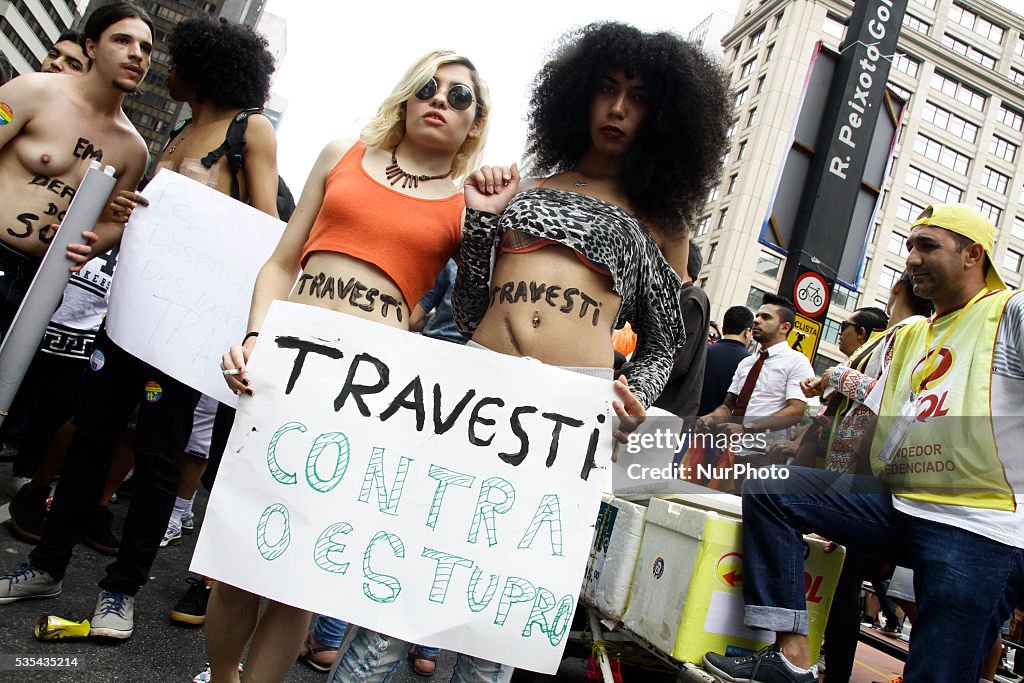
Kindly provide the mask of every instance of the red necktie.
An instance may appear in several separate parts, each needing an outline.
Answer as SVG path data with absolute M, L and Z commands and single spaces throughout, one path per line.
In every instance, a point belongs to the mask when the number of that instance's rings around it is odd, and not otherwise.
M 745 415 L 746 409 L 754 389 L 755 385 L 765 361 L 769 355 L 767 350 L 762 350 L 758 355 L 757 359 L 749 371 L 743 386 L 738 396 L 732 412 L 732 416 L 741 417 Z

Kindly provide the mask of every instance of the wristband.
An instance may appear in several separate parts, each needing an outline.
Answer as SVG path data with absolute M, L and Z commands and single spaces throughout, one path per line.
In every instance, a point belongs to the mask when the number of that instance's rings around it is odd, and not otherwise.
M 251 331 L 246 334 L 243 338 L 242 345 L 244 345 L 246 341 L 250 338 L 259 336 L 259 332 L 257 331 Z

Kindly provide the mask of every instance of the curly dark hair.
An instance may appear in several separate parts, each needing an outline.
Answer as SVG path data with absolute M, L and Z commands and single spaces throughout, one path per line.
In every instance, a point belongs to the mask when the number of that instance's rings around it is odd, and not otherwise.
M 168 43 L 171 65 L 183 82 L 193 88 L 199 101 L 210 101 L 222 107 L 262 108 L 269 97 L 271 76 L 276 69 L 274 59 L 267 49 L 267 40 L 247 26 L 208 18 L 189 18 L 176 25 L 169 37 Z
M 534 79 L 528 117 L 530 134 L 526 149 L 531 173 L 537 175 L 564 172 L 576 166 L 591 144 L 589 133 L 590 105 L 603 77 L 611 70 L 623 68 L 629 76 L 640 75 L 649 93 L 647 117 L 624 159 L 622 184 L 635 212 L 652 225 L 669 234 L 683 232 L 701 210 L 710 189 L 718 181 L 733 114 L 727 76 L 711 57 L 696 45 L 668 32 L 646 33 L 624 23 L 597 22 L 572 31 L 561 38 L 553 56 Z

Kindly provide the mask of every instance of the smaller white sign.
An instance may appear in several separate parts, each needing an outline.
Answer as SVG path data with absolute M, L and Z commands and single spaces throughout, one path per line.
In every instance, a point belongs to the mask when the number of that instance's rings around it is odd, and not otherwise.
M 285 223 L 187 177 L 164 169 L 150 182 L 142 194 L 150 201 L 149 207 L 137 206 L 125 231 L 112 284 L 106 330 L 112 340 L 122 348 L 178 380 L 232 407 L 238 400 L 227 387 L 219 370 L 219 359 L 231 344 L 239 344 L 245 333 L 251 297 L 256 276 L 280 239 Z

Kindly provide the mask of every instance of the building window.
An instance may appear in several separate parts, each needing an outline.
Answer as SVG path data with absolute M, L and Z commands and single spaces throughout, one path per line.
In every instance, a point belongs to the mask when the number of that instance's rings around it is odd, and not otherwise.
M 921 19 L 909 13 L 905 13 L 903 21 L 903 26 L 911 30 L 922 34 L 927 35 L 931 26 Z
M 945 146 L 933 139 L 923 135 L 918 135 L 914 142 L 914 151 L 933 161 L 953 170 L 962 175 L 967 175 L 970 161 L 969 157 L 957 151 Z
M 978 111 L 984 111 L 986 96 L 955 79 L 936 70 L 932 76 L 931 87 Z
M 756 62 L 756 58 L 753 58 L 742 64 L 739 77 L 741 79 L 746 77 L 750 75 L 753 71 Z
M 909 252 L 906 246 L 907 236 L 901 234 L 896 232 L 890 233 L 887 250 L 891 253 L 904 259 L 909 253 Z
M 973 144 L 977 140 L 978 126 L 929 101 L 925 105 L 922 112 L 922 118 L 926 121 L 963 139 Z
M 998 118 L 999 122 L 1020 132 L 1024 126 L 1024 115 L 1002 104 L 999 111 Z
M 739 120 L 737 119 L 732 122 L 732 125 L 727 129 L 726 133 L 726 137 L 730 139 L 734 136 L 738 129 L 739 124 Z
M 912 94 L 911 91 L 891 81 L 886 84 L 890 89 L 905 101 L 909 102 Z
M 738 178 L 738 174 L 732 174 L 729 179 L 729 182 L 727 190 L 727 194 L 732 194 L 736 187 Z
M 770 252 L 760 251 L 756 267 L 756 272 L 760 274 L 774 279 L 778 277 L 782 266 L 782 258 Z
M 1019 273 L 1021 269 L 1022 258 L 1022 254 L 1012 250 L 1008 250 L 1004 256 L 1003 265 L 1003 269 L 1016 273 Z
M 757 108 L 753 106 L 748 112 L 746 123 L 746 127 L 750 127 L 753 123 L 756 117 Z
M 718 185 L 714 185 L 709 191 L 706 201 L 707 203 L 714 202 L 719 196 L 720 192 L 720 188 Z
M 734 107 L 739 107 L 743 105 L 746 101 L 748 96 L 748 88 L 744 88 L 738 91 L 737 91 L 734 97 Z
M 896 54 L 893 58 L 892 63 L 892 67 L 906 74 L 912 78 L 917 78 L 920 65 L 919 61 L 904 54 Z
M 895 269 L 887 265 L 884 265 L 879 279 L 879 283 L 882 289 L 887 291 L 891 289 L 894 284 L 900 279 L 902 272 Z
M 767 76 L 763 75 L 758 78 L 756 86 L 756 94 L 760 94 L 764 91 L 766 77 Z
M 996 59 L 990 55 L 977 49 L 969 44 L 949 34 L 944 34 L 942 40 L 942 44 L 956 53 L 966 57 L 971 60 L 989 69 L 994 69 L 996 64 Z
M 1000 194 L 1005 195 L 1010 178 L 996 170 L 986 166 L 982 172 L 981 179 L 982 184 Z
M 1011 67 L 1009 75 L 1014 82 L 1019 85 L 1024 85 L 1024 72 L 1018 69 Z
M 775 17 L 774 25 L 773 30 L 779 29 L 783 22 L 784 12 L 780 11 Z
M 759 309 L 762 303 L 764 297 L 768 292 L 756 287 L 751 287 L 749 291 L 745 306 L 750 310 L 755 311 Z
M 707 264 L 713 264 L 717 255 L 719 244 L 716 242 L 711 244 L 709 250 L 707 260 Z
M 917 3 L 931 10 L 935 9 L 936 0 L 916 0 Z
M 985 18 L 978 15 L 962 6 L 954 4 L 951 8 L 949 14 L 950 19 L 955 22 L 980 36 L 997 44 L 1001 43 L 1004 29 L 994 24 Z
M 1019 216 L 1015 216 L 1012 223 L 1011 232 L 1012 236 L 1024 240 L 1024 218 Z
M 1024 34 L 1018 34 L 1014 48 L 1015 55 L 1024 57 Z
M 897 207 L 896 214 L 898 219 L 909 223 L 915 221 L 918 216 L 924 211 L 925 207 L 915 203 L 905 198 L 901 198 Z
M 748 47 L 752 47 L 757 45 L 763 40 L 765 33 L 765 26 L 762 27 L 752 34 L 751 34 Z
M 710 223 L 711 215 L 707 214 L 700 218 L 696 226 L 695 232 L 695 236 L 699 237 L 707 234 L 710 228 Z
M 717 226 L 717 229 L 721 229 L 725 227 L 728 209 L 729 208 L 724 208 L 720 210 L 720 214 Z
M 747 146 L 747 141 L 745 140 L 740 142 L 738 147 L 736 159 L 737 161 L 744 160 Z
M 1001 216 L 1002 210 L 998 207 L 990 203 L 978 198 L 976 202 L 976 208 L 992 222 L 994 226 L 998 226 Z
M 829 317 L 827 317 L 824 322 L 822 333 L 822 339 L 827 342 L 836 345 L 838 345 L 841 332 L 841 323 Z
M 775 50 L 775 43 L 770 43 L 767 47 L 765 55 L 765 62 L 769 61 L 773 58 Z
M 858 296 L 856 292 L 851 291 L 843 286 L 835 286 L 833 294 L 833 304 L 837 305 L 845 310 L 852 311 L 856 309 Z
M 993 136 L 990 142 L 989 151 L 992 154 L 1012 164 L 1015 160 L 1018 147 L 1013 143 L 998 136 Z
M 822 30 L 826 35 L 831 36 L 841 42 L 845 38 L 846 26 L 842 21 L 837 19 L 830 15 L 827 15 L 823 23 Z
M 959 203 L 963 196 L 963 191 L 945 181 L 912 166 L 907 171 L 906 180 L 907 184 L 933 197 L 943 203 Z
M 816 353 L 812 365 L 814 371 L 816 376 L 822 376 L 825 371 L 837 365 L 839 363 L 834 359 L 830 358 L 821 353 Z

